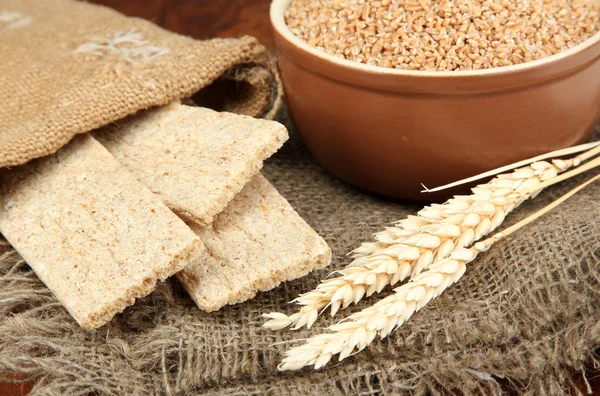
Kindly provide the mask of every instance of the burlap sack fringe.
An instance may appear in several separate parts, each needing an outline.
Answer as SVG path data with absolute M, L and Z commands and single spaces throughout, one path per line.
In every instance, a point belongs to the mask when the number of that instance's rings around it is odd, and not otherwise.
M 222 85 L 232 80 L 229 90 L 211 90 L 211 96 L 218 96 L 222 109 L 252 116 L 272 115 L 280 102 L 280 85 L 273 62 L 266 49 L 251 37 L 200 41 L 170 33 L 143 19 L 128 18 L 108 8 L 69 0 L 0 0 L 0 14 L 5 16 L 0 22 L 0 85 L 2 92 L 0 99 L 0 167 L 15 166 L 55 152 L 76 134 L 84 133 L 149 107 L 163 105 L 192 96 L 217 81 Z
M 351 188 L 330 177 L 311 158 L 293 133 L 291 141 L 265 166 L 264 173 L 297 210 L 330 243 L 335 255 L 333 266 L 279 287 L 250 301 L 209 314 L 200 312 L 176 282 L 161 283 L 156 291 L 119 315 L 108 325 L 94 332 L 83 332 L 18 255 L 5 241 L 0 249 L 0 379 L 6 379 L 9 372 L 26 374 L 38 380 L 33 395 L 83 393 L 144 395 L 149 394 L 275 394 L 400 394 L 433 395 L 459 391 L 468 395 L 498 395 L 507 390 L 528 395 L 558 395 L 566 391 L 577 393 L 577 378 L 585 391 L 585 375 L 600 359 L 594 352 L 600 345 L 600 184 L 596 183 L 539 220 L 480 255 L 460 281 L 385 340 L 378 340 L 358 355 L 320 371 L 277 372 L 276 367 L 288 345 L 280 342 L 309 337 L 335 321 L 325 316 L 310 330 L 274 332 L 262 329 L 262 312 L 293 310 L 287 302 L 316 285 L 329 271 L 347 264 L 345 254 L 384 225 L 418 211 L 419 207 L 377 198 Z M 564 193 L 593 174 L 551 188 L 506 219 L 510 225 Z M 378 299 L 370 298 L 346 312 L 353 312 Z

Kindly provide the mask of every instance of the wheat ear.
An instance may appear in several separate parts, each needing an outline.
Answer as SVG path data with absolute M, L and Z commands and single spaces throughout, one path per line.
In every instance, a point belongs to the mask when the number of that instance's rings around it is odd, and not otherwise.
M 506 215 L 534 194 L 531 190 L 544 181 L 555 179 L 559 173 L 580 164 L 582 160 L 598 153 L 600 146 L 571 159 L 535 162 L 526 167 L 498 176 L 488 183 L 474 187 L 472 195 L 456 197 L 441 205 L 432 205 L 421 210 L 417 216 L 410 216 L 374 236 L 378 241 L 365 243 L 352 252 L 354 260 L 349 266 L 337 272 L 338 276 L 323 280 L 315 290 L 301 295 L 293 301 L 302 306 L 299 311 L 289 316 L 282 313 L 272 312 L 262 316 L 269 319 L 263 326 L 275 331 L 292 325 L 294 330 L 305 326 L 309 329 L 318 318 L 320 310 L 330 306 L 332 315 L 367 296 L 381 292 L 383 288 L 419 274 L 436 260 L 441 260 L 459 249 L 469 246 L 501 225 Z
M 345 320 L 328 328 L 333 332 L 311 337 L 302 345 L 286 352 L 286 356 L 278 367 L 279 370 L 296 370 L 312 364 L 316 370 L 327 364 L 335 354 L 339 354 L 339 361 L 364 349 L 378 336 L 383 338 L 407 321 L 414 313 L 418 311 L 434 298 L 438 296 L 447 288 L 459 280 L 465 272 L 467 264 L 473 261 L 479 253 L 487 250 L 495 243 L 545 214 L 589 184 L 600 178 L 598 175 L 557 200 L 540 211 L 498 234 L 469 248 L 456 249 L 448 258 L 434 262 L 428 270 L 412 278 L 411 281 L 395 289 L 394 293 L 370 307 L 352 315 Z

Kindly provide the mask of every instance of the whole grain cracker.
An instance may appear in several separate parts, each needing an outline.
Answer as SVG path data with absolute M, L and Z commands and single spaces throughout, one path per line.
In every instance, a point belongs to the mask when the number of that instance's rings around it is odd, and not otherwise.
M 213 221 L 212 226 L 202 227 L 191 224 L 192 229 L 199 235 L 207 248 L 202 259 L 179 272 L 177 276 L 189 294 L 201 309 L 208 311 L 218 310 L 225 305 L 243 302 L 255 296 L 257 292 L 270 290 L 283 282 L 303 276 L 313 270 L 329 265 L 331 260 L 331 251 L 327 244 L 294 210 L 290 205 L 262 175 L 258 174 L 248 184 Z
M 264 120 L 228 113 L 219 113 L 209 109 L 173 104 L 168 106 L 143 113 L 96 133 L 95 137 L 128 169 L 172 210 L 185 219 L 194 221 L 202 225 L 210 224 L 212 220 L 260 169 L 264 160 L 278 150 L 288 137 L 286 128 L 277 122 Z
M 32 162 L 20 168 L 4 171 L 0 192 L 0 229 L 2 233 L 81 326 L 87 330 L 100 327 L 140 297 L 149 294 L 154 288 L 157 280 L 163 280 L 197 259 L 204 249 L 202 242 L 183 222 L 115 160 L 113 156 L 89 135 L 80 135 L 54 155 Z

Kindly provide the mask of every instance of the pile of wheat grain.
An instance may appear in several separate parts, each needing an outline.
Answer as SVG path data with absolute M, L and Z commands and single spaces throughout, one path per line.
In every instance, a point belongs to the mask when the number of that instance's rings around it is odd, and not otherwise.
M 293 0 L 285 13 L 285 19 L 292 32 L 310 45 L 337 56 L 361 63 L 408 70 L 468 70 L 485 69 L 529 62 L 561 52 L 585 41 L 600 30 L 600 0 L 352 0 Z

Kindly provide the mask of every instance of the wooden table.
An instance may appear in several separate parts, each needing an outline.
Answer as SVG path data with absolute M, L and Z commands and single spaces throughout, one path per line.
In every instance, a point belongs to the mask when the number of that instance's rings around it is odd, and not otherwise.
M 171 31 L 198 39 L 204 39 L 214 37 L 238 37 L 244 35 L 252 35 L 269 48 L 274 48 L 269 19 L 269 7 L 271 0 L 124 0 L 88 0 L 89 2 L 108 6 L 130 16 L 145 18 Z M 29 382 L 22 384 L 16 384 L 0 383 L 0 396 L 12 396 L 28 394 L 34 383 Z M 596 377 L 590 382 L 594 390 L 593 395 L 600 396 L 600 373 L 592 376 L 588 371 L 588 377 Z M 575 378 L 583 394 L 588 392 L 579 373 Z
M 205 39 L 215 37 L 238 37 L 244 35 L 252 35 L 269 48 L 274 48 L 269 21 L 269 12 L 270 0 L 130 0 L 89 0 L 89 2 L 108 6 L 130 16 L 145 18 L 171 31 L 198 39 Z

